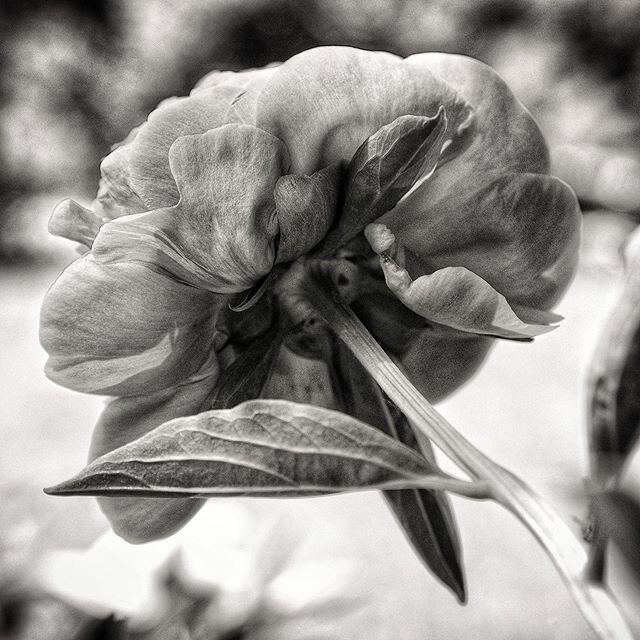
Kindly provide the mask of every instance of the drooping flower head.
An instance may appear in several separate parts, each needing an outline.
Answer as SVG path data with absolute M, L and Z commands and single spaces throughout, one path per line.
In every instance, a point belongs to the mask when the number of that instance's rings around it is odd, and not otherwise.
M 336 265 L 347 281 L 344 297 L 379 342 L 402 364 L 412 381 L 430 400 L 440 399 L 462 384 L 479 367 L 494 337 L 529 340 L 558 318 L 549 312 L 569 282 L 575 266 L 579 220 L 577 202 L 567 185 L 550 176 L 546 145 L 534 120 L 489 67 L 465 56 L 431 53 L 401 59 L 391 54 L 325 46 L 296 55 L 282 65 L 238 73 L 215 72 L 205 77 L 188 97 L 165 101 L 102 162 L 100 188 L 92 211 L 68 200 L 54 211 L 50 230 L 84 244 L 88 251 L 62 274 L 44 299 L 40 338 L 49 355 L 47 374 L 58 383 L 80 391 L 114 396 L 96 427 L 91 454 L 93 458 L 133 440 L 168 420 L 208 410 L 232 362 L 278 322 L 290 327 L 313 306 L 291 276 L 313 261 Z M 198 500 L 117 498 L 101 501 L 117 533 L 136 541 L 165 536 L 179 528 L 201 504 Z M 258 289 L 261 301 L 246 312 L 228 309 Z

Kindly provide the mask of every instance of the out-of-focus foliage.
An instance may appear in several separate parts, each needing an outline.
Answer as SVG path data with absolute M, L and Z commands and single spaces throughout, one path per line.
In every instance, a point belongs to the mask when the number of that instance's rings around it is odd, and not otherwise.
M 590 443 L 593 473 L 600 489 L 607 488 L 619 474 L 625 460 L 637 442 L 640 431 L 640 233 L 636 230 L 630 237 L 626 245 L 625 256 L 625 276 L 621 285 L 616 304 L 611 313 L 592 363 L 590 376 L 589 401 L 589 419 Z
M 32 222 L 35 216 L 40 227 L 54 204 L 69 192 L 88 199 L 96 190 L 99 160 L 165 96 L 185 94 L 210 68 L 238 69 L 283 59 L 318 43 L 300 27 L 286 2 L 198 0 L 176 3 L 159 0 L 142 1 L 106 0 L 85 3 L 73 0 L 19 2 L 11 0 L 0 5 L 0 38 L 3 42 L 0 79 L 0 255 L 5 259 L 17 259 L 26 251 L 38 251 L 37 241 L 42 239 Z
M 614 306 L 602 333 L 591 367 L 588 393 L 589 403 L 588 423 L 591 459 L 591 488 L 598 493 L 592 503 L 593 544 L 591 550 L 591 571 L 594 578 L 606 582 L 613 590 L 636 632 L 640 632 L 640 617 L 637 612 L 637 603 L 640 591 L 640 314 L 640 232 L 637 228 L 628 239 L 625 249 L 625 274 Z

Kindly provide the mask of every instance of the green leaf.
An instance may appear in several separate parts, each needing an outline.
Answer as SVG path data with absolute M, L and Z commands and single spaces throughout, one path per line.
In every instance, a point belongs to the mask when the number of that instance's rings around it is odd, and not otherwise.
M 293 496 L 327 494 L 367 488 L 402 487 L 413 484 L 445 489 L 462 483 L 447 476 L 417 453 L 360 421 L 335 411 L 279 400 L 253 400 L 228 410 L 215 410 L 168 422 L 138 439 L 95 460 L 72 479 L 45 491 L 55 495 L 112 495 L 174 497 L 249 496 Z
M 462 603 L 466 600 L 465 582 L 461 556 L 461 546 L 453 512 L 444 492 L 413 488 L 395 491 L 385 491 L 384 495 L 397 520 L 416 552 L 430 570 L 447 586 L 453 591 Z M 343 393 L 346 403 L 345 409 L 354 416 L 375 426 L 382 431 L 416 451 L 420 451 L 420 447 L 412 429 L 405 417 L 386 397 L 360 364 L 345 347 L 341 346 L 339 350 L 339 383 L 346 389 Z M 430 461 L 434 463 L 429 446 Z
M 443 147 L 447 121 L 444 109 L 440 108 L 434 117 L 405 115 L 382 127 L 360 145 L 349 164 L 345 181 L 345 199 L 337 225 L 320 244 L 315 253 L 322 256 L 330 254 L 361 231 L 368 224 L 392 209 L 420 178 L 428 177 L 435 169 Z

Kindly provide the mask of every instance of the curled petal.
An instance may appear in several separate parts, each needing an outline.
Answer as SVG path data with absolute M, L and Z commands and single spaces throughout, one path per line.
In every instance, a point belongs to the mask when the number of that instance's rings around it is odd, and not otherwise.
M 90 249 L 99 230 L 101 223 L 101 219 L 91 210 L 86 208 L 72 200 L 68 199 L 57 205 L 53 212 L 49 221 L 48 230 L 53 235 L 64 237 L 79 243 Z
M 280 140 L 253 126 L 232 124 L 221 127 L 200 135 L 182 137 L 173 144 L 169 156 L 171 170 L 180 193 L 180 202 L 173 207 L 139 215 L 123 217 L 103 226 L 94 246 L 95 259 L 102 263 L 126 261 L 138 261 L 156 268 L 160 267 L 179 279 L 200 288 L 220 293 L 235 293 L 249 288 L 266 275 L 273 265 L 275 257 L 275 239 L 278 229 L 273 189 L 288 164 L 287 152 Z
M 127 144 L 123 144 L 111 152 L 102 162 L 100 168 L 101 176 L 97 196 L 93 204 L 94 210 L 105 219 L 112 219 L 125 215 L 145 211 L 147 207 L 132 186 L 130 163 L 131 147 Z
M 172 419 L 196 414 L 202 410 L 217 377 L 215 373 L 202 377 L 196 376 L 186 384 L 145 396 L 135 396 L 113 400 L 107 405 L 93 433 L 89 459 L 93 460 L 144 435 L 151 430 Z M 188 499 L 98 498 L 99 504 L 117 534 L 132 543 L 141 543 L 169 536 L 181 528 L 204 504 L 204 500 Z
M 183 136 L 202 133 L 227 123 L 240 121 L 231 108 L 233 102 L 245 89 L 223 83 L 198 90 L 192 96 L 165 101 L 157 108 L 129 141 L 115 149 L 101 164 L 101 184 L 96 203 L 104 217 L 111 218 L 175 205 L 180 197 L 169 166 L 169 149 L 176 140 Z
M 427 68 L 450 83 L 474 108 L 472 142 L 436 170 L 433 176 L 404 197 L 394 210 L 382 219 L 417 259 L 416 276 L 444 267 L 464 265 L 487 281 L 511 302 L 534 308 L 547 308 L 555 303 L 567 285 L 575 268 L 578 242 L 579 212 L 575 195 L 564 183 L 548 176 L 549 160 L 545 142 L 535 122 L 495 72 L 481 62 L 462 56 L 428 53 L 407 58 L 407 64 Z
M 325 237 L 335 217 L 340 190 L 340 180 L 342 173 L 340 165 L 334 164 L 309 176 L 291 174 L 283 176 L 278 180 L 274 193 L 278 218 L 279 231 L 280 235 L 276 262 L 281 263 L 290 261 L 306 253 Z
M 404 115 L 434 116 L 442 105 L 454 129 L 465 126 L 469 121 L 471 113 L 469 106 L 445 82 L 434 75 L 424 66 L 410 65 L 390 53 L 365 51 L 346 47 L 320 47 L 298 54 L 278 67 L 260 90 L 251 88 L 237 101 L 254 100 L 256 105 L 256 125 L 270 132 L 283 140 L 292 154 L 292 172 L 309 174 L 336 161 L 348 161 L 363 141 L 383 126 Z
M 448 267 L 413 280 L 407 271 L 386 253 L 394 239 L 388 229 L 380 225 L 369 225 L 365 232 L 374 250 L 381 255 L 381 264 L 388 286 L 408 308 L 429 321 L 467 332 L 513 339 L 528 339 L 554 329 L 546 325 L 524 323 L 516 314 L 502 295 L 476 274 L 463 267 Z
M 52 380 L 73 390 L 110 395 L 130 395 L 155 391 L 175 385 L 177 380 L 185 380 L 207 360 L 214 334 L 213 320 L 216 307 L 224 303 L 224 298 L 175 281 L 165 274 L 135 263 L 98 264 L 89 253 L 68 267 L 48 292 L 42 308 L 40 339 L 49 356 L 45 371 Z
M 509 303 L 537 309 L 547 309 L 556 302 L 572 278 L 577 263 L 580 223 L 580 211 L 574 193 L 566 184 L 551 176 L 524 173 L 504 175 L 475 189 L 456 189 L 446 198 L 433 202 L 424 199 L 426 193 L 419 189 L 380 221 L 390 227 L 397 238 L 407 249 L 407 268 L 414 277 L 448 266 L 464 266 L 485 280 L 508 299 Z

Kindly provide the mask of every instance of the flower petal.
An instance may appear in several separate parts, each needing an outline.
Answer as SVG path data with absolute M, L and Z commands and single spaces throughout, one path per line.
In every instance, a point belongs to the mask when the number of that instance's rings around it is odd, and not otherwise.
M 199 134 L 228 123 L 241 121 L 240 115 L 231 107 L 234 100 L 246 90 L 223 81 L 219 84 L 200 89 L 190 96 L 163 102 L 149 117 L 128 142 L 120 146 L 104 159 L 101 165 L 101 184 L 96 203 L 104 217 L 111 218 L 174 205 L 180 199 L 169 165 L 169 150 L 174 141 L 185 135 Z
M 574 270 L 579 223 L 579 209 L 574 195 L 565 184 L 546 175 L 549 164 L 547 148 L 538 127 L 526 110 L 513 96 L 499 76 L 483 63 L 463 56 L 430 53 L 409 57 L 406 63 L 426 67 L 447 80 L 473 107 L 475 115 L 472 143 L 437 169 L 434 175 L 400 201 L 395 210 L 379 221 L 392 228 L 396 236 L 425 264 L 416 271 L 424 273 L 446 266 L 466 266 L 491 284 L 512 302 L 538 308 L 552 306 L 568 283 Z
M 309 176 L 291 174 L 283 176 L 278 180 L 274 193 L 280 233 L 276 263 L 289 262 L 306 253 L 324 238 L 334 219 L 337 210 L 342 172 L 340 165 L 334 164 Z
M 237 101 L 254 100 L 256 105 L 256 126 L 263 128 L 284 141 L 292 155 L 292 172 L 308 174 L 337 161 L 348 161 L 363 141 L 383 126 L 404 115 L 434 116 L 443 105 L 454 130 L 470 120 L 469 106 L 442 80 L 437 78 L 423 65 L 406 64 L 400 57 L 384 52 L 372 52 L 346 47 L 319 47 L 298 54 L 275 69 L 263 87 L 256 89 L 251 88 Z
M 574 194 L 566 184 L 551 176 L 524 173 L 504 175 L 474 190 L 460 185 L 445 198 L 434 202 L 421 199 L 424 194 L 420 188 L 420 197 L 406 202 L 379 220 L 392 229 L 399 242 L 407 249 L 407 267 L 413 278 L 449 266 L 464 266 L 485 280 L 513 304 L 539 309 L 547 309 L 557 301 L 571 279 L 576 267 L 580 224 L 580 211 Z
M 89 460 L 93 460 L 140 437 L 160 425 L 175 418 L 192 415 L 200 412 L 218 376 L 214 374 L 192 380 L 186 384 L 145 396 L 135 396 L 117 399 L 109 403 L 103 412 L 93 434 Z M 115 533 L 132 543 L 141 543 L 169 536 L 182 527 L 204 504 L 206 500 L 186 499 L 98 498 L 100 507 L 110 522 Z
M 530 339 L 555 328 L 542 324 L 527 324 L 520 319 L 503 296 L 475 273 L 463 267 L 448 267 L 413 280 L 407 271 L 394 260 L 388 253 L 394 238 L 387 228 L 379 224 L 371 224 L 364 231 L 373 249 L 381 255 L 381 265 L 388 287 L 408 309 L 426 319 L 458 330 L 485 335 L 514 339 Z M 542 314 L 536 314 L 539 319 Z
M 252 84 L 265 82 L 280 63 L 271 63 L 261 68 L 245 69 L 237 72 L 231 71 L 227 71 L 213 70 L 201 78 L 192 89 L 191 94 L 210 87 L 223 85 L 235 87 L 239 89 L 246 89 Z
M 428 70 L 436 76 L 447 82 L 473 109 L 475 116 L 473 123 L 473 141 L 447 171 L 447 181 L 457 173 L 457 182 L 467 181 L 469 177 L 475 182 L 485 174 L 491 173 L 518 172 L 549 173 L 549 155 L 544 138 L 539 128 L 527 110 L 514 96 L 506 84 L 492 68 L 476 59 L 466 56 L 431 52 L 411 56 L 406 59 L 406 65 Z M 439 190 L 437 185 L 432 185 L 431 192 Z
M 440 333 L 427 328 L 415 338 L 400 360 L 410 379 L 430 402 L 438 402 L 467 382 L 483 362 L 494 342 L 491 338 L 465 333 L 452 333 L 445 337 Z
M 288 162 L 287 152 L 281 141 L 266 132 L 249 125 L 224 125 L 205 134 L 180 137 L 172 146 L 169 155 L 171 170 L 180 193 L 180 202 L 173 207 L 138 215 L 123 217 L 104 225 L 94 245 L 95 260 L 104 264 L 109 262 L 136 261 L 164 269 L 179 279 L 197 287 L 220 293 L 234 293 L 248 289 L 268 273 L 275 260 L 275 239 L 278 229 L 273 191 Z
M 78 391 L 111 395 L 129 395 L 154 391 L 173 386 L 200 368 L 210 352 L 214 334 L 213 318 L 216 305 L 224 304 L 225 298 L 176 282 L 165 274 L 135 263 L 98 264 L 89 253 L 68 267 L 48 292 L 42 308 L 40 339 L 49 356 L 46 368 L 47 375 L 57 383 Z
M 53 235 L 64 237 L 84 245 L 90 249 L 100 227 L 101 219 L 91 210 L 86 208 L 72 200 L 68 199 L 57 205 L 53 212 L 49 221 L 48 230 Z

